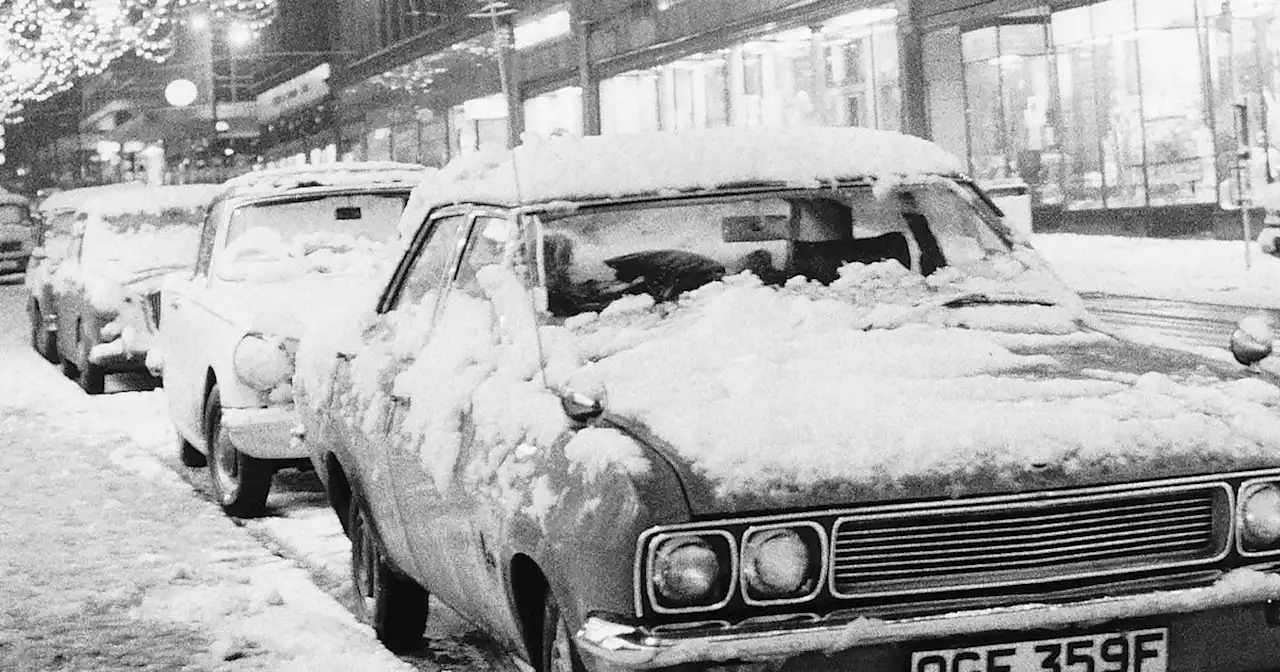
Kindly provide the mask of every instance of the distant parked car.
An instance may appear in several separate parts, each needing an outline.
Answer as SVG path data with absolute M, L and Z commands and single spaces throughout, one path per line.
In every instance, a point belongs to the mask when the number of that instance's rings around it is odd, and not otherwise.
M 395 240 L 396 224 L 414 184 L 421 180 L 424 167 L 394 163 L 346 163 L 260 171 L 230 180 L 224 186 L 205 223 L 193 273 L 171 277 L 163 290 L 161 339 L 165 389 L 184 465 L 209 467 L 214 489 L 225 512 L 235 516 L 252 516 L 263 511 L 275 470 L 288 466 L 309 466 L 305 452 L 290 441 L 295 421 L 291 384 L 295 344 L 306 320 L 338 308 L 363 291 L 371 291 L 371 277 L 381 267 L 385 245 Z
M 27 197 L 0 189 L 0 274 L 4 274 L 24 271 L 33 250 L 36 246 L 37 228 L 37 219 L 32 207 L 31 201 Z
M 29 294 L 27 307 L 30 321 L 32 347 L 53 364 L 59 363 L 57 339 L 57 316 L 54 310 L 53 275 L 70 250 L 75 231 L 76 212 L 79 205 L 96 196 L 106 196 L 143 187 L 138 183 L 129 183 L 87 187 L 58 191 L 48 195 L 37 205 L 36 230 L 36 244 L 27 266 L 24 282 Z
M 961 162 L 925 140 L 864 129 L 743 129 L 562 139 L 459 160 L 422 182 L 402 221 L 402 254 L 381 291 L 314 329 L 298 346 L 296 392 L 306 447 L 351 542 L 355 606 L 389 647 L 410 647 L 421 641 L 431 592 L 540 670 L 843 670 L 867 672 L 1266 670 L 1280 662 L 1280 386 L 1265 372 L 1182 349 L 1151 347 L 1106 330 L 963 173 Z
M 52 305 L 43 308 L 54 315 L 57 352 L 64 374 L 77 380 L 87 394 L 103 393 L 107 374 L 147 370 L 146 359 L 155 335 L 159 287 L 165 274 L 187 268 L 193 263 L 204 213 L 217 190 L 217 184 L 149 187 L 96 195 L 77 206 L 68 251 L 51 276 Z

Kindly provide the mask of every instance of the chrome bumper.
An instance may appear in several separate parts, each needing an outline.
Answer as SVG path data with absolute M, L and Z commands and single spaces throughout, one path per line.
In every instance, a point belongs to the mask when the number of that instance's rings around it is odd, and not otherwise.
M 223 408 L 222 423 L 228 431 L 231 441 L 240 452 L 260 459 L 294 459 L 308 456 L 305 447 L 292 440 L 291 430 L 299 423 L 294 408 L 290 405 L 281 407 L 251 408 Z
M 929 616 L 883 619 L 849 615 L 767 624 L 762 622 L 697 632 L 661 631 L 615 622 L 594 614 L 589 616 L 574 637 L 580 652 L 608 670 L 642 670 L 696 662 L 749 662 L 787 658 L 813 652 L 829 654 L 850 649 L 918 640 L 1018 630 L 1033 630 L 1094 624 L 1119 619 L 1190 613 L 1229 607 L 1242 607 L 1280 600 L 1280 576 L 1270 564 L 1265 571 L 1235 570 L 1206 587 L 1155 591 L 1062 604 L 1031 603 Z

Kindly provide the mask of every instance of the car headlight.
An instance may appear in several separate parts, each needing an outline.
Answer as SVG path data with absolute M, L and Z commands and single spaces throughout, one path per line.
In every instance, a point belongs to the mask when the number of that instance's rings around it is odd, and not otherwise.
M 743 540 L 742 563 L 743 588 L 745 597 L 749 602 L 805 599 L 816 592 L 822 571 L 824 550 L 823 534 L 817 526 L 803 525 L 789 525 L 748 531 Z
M 731 538 L 725 532 L 676 534 L 656 542 L 651 555 L 650 580 L 655 607 L 667 611 L 704 610 L 717 608 L 727 601 L 733 582 L 731 567 L 733 555 Z
M 1280 488 L 1274 483 L 1261 483 L 1245 488 L 1241 495 L 1240 514 L 1240 531 L 1245 550 L 1265 550 L 1280 542 Z
M 238 378 L 247 385 L 259 391 L 269 391 L 292 378 L 294 365 L 293 359 L 282 341 L 251 334 L 242 338 L 233 351 L 233 368 Z

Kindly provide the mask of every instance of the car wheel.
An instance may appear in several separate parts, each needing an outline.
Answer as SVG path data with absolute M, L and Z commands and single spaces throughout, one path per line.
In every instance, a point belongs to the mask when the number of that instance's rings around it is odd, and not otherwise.
M 352 558 L 351 563 L 356 615 L 361 621 L 373 628 L 379 640 L 392 652 L 402 652 L 413 648 L 422 641 L 429 609 L 429 593 L 414 581 L 399 574 L 388 565 L 370 521 L 370 516 L 359 497 L 352 497 L 348 519 L 348 534 L 351 540 Z
M 176 441 L 180 459 L 182 464 L 187 467 L 203 467 L 207 466 L 207 460 L 206 456 L 193 446 L 190 442 L 186 440 L 175 426 L 173 430 L 176 437 Z
M 216 383 L 211 390 L 205 406 L 205 421 L 206 443 L 208 452 L 207 461 L 215 494 L 225 513 L 235 517 L 253 517 L 261 514 L 264 510 L 274 470 L 269 460 L 262 460 L 245 454 L 236 449 L 230 439 L 229 433 L 223 425 L 219 390 Z
M 585 672 L 585 667 L 572 639 L 572 634 L 552 591 L 548 588 L 544 602 L 541 662 L 540 672 Z
M 69 379 L 76 380 L 79 374 L 78 368 L 74 360 L 63 355 L 60 349 L 55 347 L 55 351 L 59 362 L 62 374 Z

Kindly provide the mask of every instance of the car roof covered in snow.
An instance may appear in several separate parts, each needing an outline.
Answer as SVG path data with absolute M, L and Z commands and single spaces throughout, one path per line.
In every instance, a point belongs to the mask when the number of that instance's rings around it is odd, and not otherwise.
M 195 210 L 207 207 L 221 191 L 221 186 L 216 184 L 192 184 L 190 185 L 173 185 L 141 186 L 131 189 L 100 193 L 93 195 L 79 204 L 77 210 L 107 217 L 135 213 L 160 214 L 168 210 Z
M 442 169 L 428 173 L 416 190 L 402 221 L 404 228 L 414 227 L 429 210 L 451 203 L 478 202 L 505 205 L 537 204 L 562 200 L 591 200 L 705 190 L 731 186 L 772 184 L 804 187 L 836 181 L 909 179 L 912 175 L 960 175 L 965 168 L 958 158 L 930 141 L 893 132 L 859 128 L 807 127 L 803 128 L 741 128 L 653 132 L 613 136 L 571 137 L 529 141 L 514 149 L 478 153 L 460 157 Z
M 51 194 L 40 202 L 38 209 L 44 212 L 52 212 L 58 210 L 74 210 L 82 203 L 92 198 L 116 193 L 127 192 L 145 188 L 146 184 L 139 182 L 101 185 L 69 189 Z
M 422 181 L 424 173 L 432 169 L 416 164 L 384 161 L 380 162 L 353 162 L 303 165 L 275 168 L 251 172 L 231 179 L 223 184 L 223 197 L 233 197 L 266 195 L 298 189 L 321 187 L 358 187 L 403 185 L 411 187 Z

